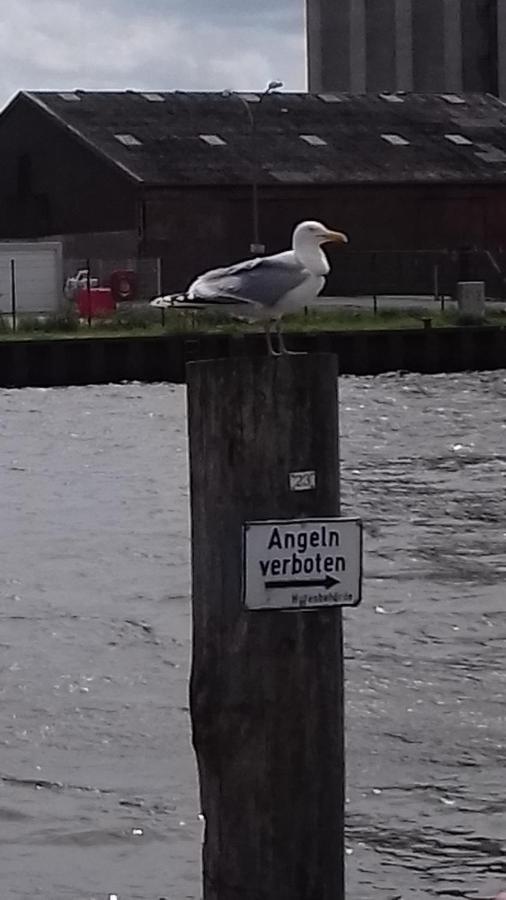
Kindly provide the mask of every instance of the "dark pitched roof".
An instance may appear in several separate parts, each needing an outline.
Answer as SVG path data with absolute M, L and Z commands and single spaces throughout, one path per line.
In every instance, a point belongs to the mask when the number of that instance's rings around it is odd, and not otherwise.
M 506 181 L 506 105 L 491 95 L 440 95 L 434 94 L 376 95 L 277 93 L 258 99 L 258 95 L 228 95 L 206 92 L 92 92 L 78 91 L 69 93 L 35 92 L 18 95 L 28 100 L 140 182 L 151 184 L 239 184 L 251 181 L 258 165 L 259 180 L 264 183 L 327 183 L 486 182 Z M 209 144 L 200 135 L 215 135 L 225 143 Z M 249 111 L 254 118 L 256 135 L 253 139 Z M 300 137 L 314 135 L 323 143 L 308 143 L 316 139 Z

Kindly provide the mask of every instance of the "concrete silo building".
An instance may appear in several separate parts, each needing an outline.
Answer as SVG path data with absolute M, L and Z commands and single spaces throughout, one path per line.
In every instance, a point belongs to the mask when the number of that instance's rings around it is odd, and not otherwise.
M 466 92 L 491 93 L 506 99 L 506 0 L 306 0 L 308 55 L 308 89 L 313 92 L 389 92 L 402 91 L 425 92 Z

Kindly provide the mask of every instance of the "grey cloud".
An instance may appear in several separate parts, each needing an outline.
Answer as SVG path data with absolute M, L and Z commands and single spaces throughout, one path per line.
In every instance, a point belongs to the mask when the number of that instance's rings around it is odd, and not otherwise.
M 142 7 L 147 15 L 164 15 L 183 17 L 189 20 L 195 18 L 205 22 L 225 24 L 232 21 L 238 24 L 250 24 L 260 28 L 293 25 L 293 28 L 298 28 L 303 18 L 303 3 L 299 0 L 280 0 L 276 3 L 271 0 L 252 0 L 248 2 L 241 0 L 150 0 Z M 105 5 L 120 11 L 130 10 L 134 13 L 140 9 L 137 0 L 106 0 Z
M 282 17 L 293 17 L 293 3 L 284 2 L 269 12 L 266 0 L 258 0 L 245 10 L 244 0 L 215 0 L 212 5 L 204 0 L 166 0 L 146 0 L 141 4 L 130 0 L 61 0 L 17 0 L 4 15 L 4 26 L 0 33 L 0 53 L 3 63 L 3 83 L 0 89 L 0 105 L 20 89 L 167 89 L 260 89 L 272 78 L 281 79 L 289 89 L 304 89 L 304 45 L 302 20 L 297 28 L 291 28 Z

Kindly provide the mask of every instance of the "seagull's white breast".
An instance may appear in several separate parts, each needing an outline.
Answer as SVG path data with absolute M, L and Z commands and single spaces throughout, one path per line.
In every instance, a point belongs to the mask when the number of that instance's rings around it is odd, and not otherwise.
M 305 281 L 286 293 L 276 304 L 273 312 L 277 315 L 293 313 L 301 310 L 312 303 L 324 287 L 325 279 L 323 276 L 313 274 L 308 271 L 308 276 Z

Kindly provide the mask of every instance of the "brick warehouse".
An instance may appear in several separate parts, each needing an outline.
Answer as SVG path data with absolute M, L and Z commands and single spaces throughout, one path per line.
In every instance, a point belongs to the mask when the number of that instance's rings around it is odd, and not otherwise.
M 318 218 L 351 234 L 350 254 L 341 254 L 327 291 L 361 291 L 373 257 L 388 260 L 392 255 L 452 251 L 466 246 L 499 253 L 506 236 L 506 106 L 492 95 L 374 94 L 370 95 L 278 93 L 264 97 L 180 92 L 78 92 L 19 93 L 0 115 L 0 237 L 4 239 L 67 235 L 84 257 L 99 242 L 105 255 L 111 235 L 141 256 L 160 256 L 163 261 L 163 288 L 179 290 L 200 270 L 246 256 L 251 238 L 251 184 L 256 178 L 260 186 L 260 233 L 269 253 L 285 247 L 293 225 L 304 217 Z M 401 291 L 416 287 L 411 278 L 415 265 L 402 266 L 404 284 L 390 284 Z M 255 123 L 254 135 L 244 104 L 249 104 Z

